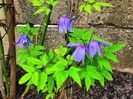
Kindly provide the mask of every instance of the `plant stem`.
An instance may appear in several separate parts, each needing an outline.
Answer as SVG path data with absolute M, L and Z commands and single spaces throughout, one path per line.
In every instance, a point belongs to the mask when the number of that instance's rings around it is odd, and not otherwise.
M 30 88 L 30 85 L 27 85 L 25 91 L 22 93 L 21 98 L 21 99 L 25 98 L 24 97 L 28 92 Z
M 43 23 L 42 30 L 41 28 L 41 33 L 42 33 L 39 39 L 39 43 L 38 41 L 39 45 L 43 45 L 46 34 L 47 30 L 50 20 L 51 13 L 53 5 L 52 7 L 52 5 L 48 5 L 49 10 L 50 8 L 50 13 L 49 14 L 45 16 Z
M 3 78 L 4 76 L 6 87 L 7 95 L 9 95 L 9 81 L 7 75 L 6 64 L 5 63 L 4 52 L 3 43 L 1 37 L 1 31 L 0 34 L 0 58 L 2 61 L 1 60 L 0 73 L 0 86 L 1 90 L 0 88 L 3 98 L 4 99 L 6 98 L 6 94 L 4 86 L 3 82 L 4 84 L 3 80 L 4 82 Z M 3 76 L 3 77 L 2 78 L 2 76 Z

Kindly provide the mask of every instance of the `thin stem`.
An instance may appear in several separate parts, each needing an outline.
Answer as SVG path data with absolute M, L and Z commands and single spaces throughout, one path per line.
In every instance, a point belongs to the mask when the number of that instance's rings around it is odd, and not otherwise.
M 45 38 L 47 30 L 50 20 L 51 13 L 53 5 L 52 7 L 52 5 L 48 5 L 49 10 L 50 8 L 50 13 L 44 17 L 46 18 L 44 19 L 42 28 L 41 32 L 42 34 L 41 35 L 38 43 L 40 44 L 38 45 L 43 45 L 44 43 Z
M 2 93 L 3 99 L 5 99 L 6 98 L 6 92 L 5 92 L 4 84 L 3 83 L 4 83 L 3 81 L 3 77 L 4 77 L 5 80 L 5 84 L 6 84 L 6 90 L 7 90 L 7 93 L 9 95 L 9 84 L 8 83 L 9 83 L 8 77 L 7 77 L 7 72 L 6 71 L 8 71 L 6 70 L 5 58 L 4 58 L 4 48 L 3 48 L 3 42 L 2 42 L 2 39 L 0 39 L 0 58 L 2 61 L 1 61 L 1 66 L 0 66 L 0 88 L 1 88 L 0 90 L 1 90 L 1 93 Z M 0 32 L 0 38 L 1 38 L 1 32 Z M 3 77 L 2 76 L 3 76 Z
M 25 91 L 22 93 L 21 98 L 22 99 L 23 99 L 25 95 L 29 92 L 30 86 L 31 85 L 27 85 Z

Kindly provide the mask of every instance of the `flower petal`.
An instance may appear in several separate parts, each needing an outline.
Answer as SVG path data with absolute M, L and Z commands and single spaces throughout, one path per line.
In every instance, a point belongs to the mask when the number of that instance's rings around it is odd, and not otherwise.
M 89 54 L 91 58 L 93 58 L 97 51 L 97 46 L 99 46 L 97 42 L 95 41 L 91 41 L 89 44 L 88 49 L 89 49 L 88 53 L 89 51 L 88 55 Z
M 65 25 L 68 30 L 68 31 L 73 32 L 71 22 L 70 17 L 65 17 Z
M 110 46 L 110 44 L 97 40 L 96 39 L 97 42 L 105 46 Z
M 85 54 L 85 47 L 77 47 L 77 48 L 74 52 L 72 56 L 76 59 L 74 60 L 79 62 L 83 60 L 84 60 Z
M 68 46 L 66 47 L 75 47 L 84 46 L 82 44 L 70 43 L 66 45 Z

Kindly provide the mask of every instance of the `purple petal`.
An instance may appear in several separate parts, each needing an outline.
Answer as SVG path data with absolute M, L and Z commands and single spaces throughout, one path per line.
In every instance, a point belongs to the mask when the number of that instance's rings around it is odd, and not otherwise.
M 26 34 L 22 34 L 19 38 L 17 42 L 14 44 L 18 44 L 21 48 L 28 46 L 32 45 L 31 44 L 31 42 L 29 38 Z
M 73 32 L 72 28 L 71 21 L 69 17 L 65 17 L 65 25 L 68 30 L 68 31 Z
M 96 39 L 97 42 L 105 46 L 110 46 L 110 44 L 97 40 Z
M 68 46 L 66 47 L 75 47 L 84 46 L 82 44 L 70 43 L 66 45 Z
M 79 62 L 83 60 L 84 60 L 85 54 L 85 47 L 77 47 L 77 48 L 74 52 L 72 56 L 76 59 L 74 60 Z
M 62 33 L 64 29 L 64 18 L 62 17 L 60 17 L 58 26 L 59 32 L 61 32 Z
M 98 47 L 96 46 L 99 46 L 97 42 L 96 41 L 92 41 L 89 43 L 88 50 L 89 48 L 89 53 L 88 53 L 92 59 L 94 57 L 97 51 L 97 49 Z

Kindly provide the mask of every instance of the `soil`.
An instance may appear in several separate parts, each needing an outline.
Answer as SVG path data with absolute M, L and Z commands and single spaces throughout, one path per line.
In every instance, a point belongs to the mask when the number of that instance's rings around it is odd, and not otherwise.
M 101 86 L 97 81 L 96 84 L 93 88 L 92 86 L 88 92 L 87 93 L 85 88 L 84 86 L 81 90 L 78 86 L 74 85 L 73 88 L 72 98 L 70 99 L 133 99 L 133 74 L 120 72 L 116 71 L 113 71 L 113 79 L 115 80 L 111 81 L 106 81 L 104 88 L 102 87 Z M 26 95 L 25 99 L 44 99 L 45 95 L 41 94 L 35 94 L 37 93 L 33 90 L 29 90 L 31 91 Z M 22 93 L 24 90 L 25 86 L 23 85 L 17 85 L 17 99 L 21 99 L 19 98 Z M 22 76 L 23 72 L 18 71 L 20 75 L 18 76 Z

